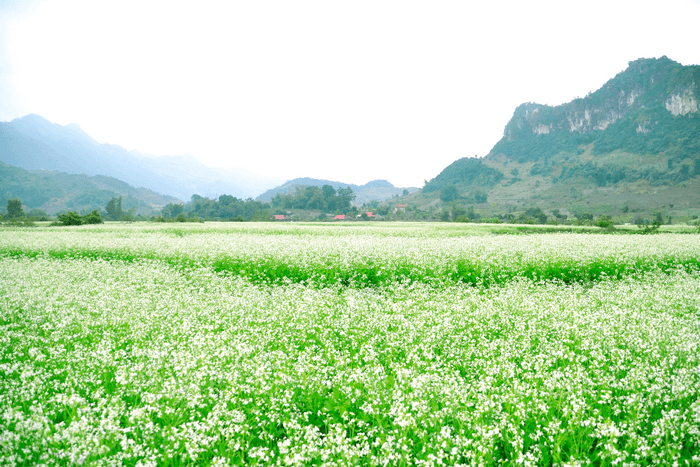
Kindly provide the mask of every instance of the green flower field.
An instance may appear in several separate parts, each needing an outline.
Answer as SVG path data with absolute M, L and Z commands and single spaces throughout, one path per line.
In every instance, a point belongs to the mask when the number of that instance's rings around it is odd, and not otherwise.
M 456 465 L 591 466 L 700 465 L 700 234 L 610 235 L 571 232 L 534 235 L 499 235 L 477 226 L 450 224 L 347 224 L 115 224 L 74 227 L 0 228 L 0 466 L 378 465 Z

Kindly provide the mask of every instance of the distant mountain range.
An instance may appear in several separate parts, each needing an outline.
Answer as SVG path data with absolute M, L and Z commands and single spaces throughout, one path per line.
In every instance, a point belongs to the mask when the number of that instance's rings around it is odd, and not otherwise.
M 101 176 L 90 176 L 79 174 L 69 174 L 47 170 L 29 171 L 0 162 L 0 208 L 4 207 L 7 199 L 20 198 L 27 209 L 39 208 L 51 215 L 64 211 L 88 212 L 94 209 L 103 209 L 113 197 L 123 196 L 123 209 L 135 208 L 135 213 L 147 215 L 169 203 L 181 203 L 179 199 L 171 196 L 161 195 L 151 190 L 143 188 L 135 188 L 126 183 L 111 177 Z
M 32 114 L 7 122 L 0 122 L 0 161 L 9 165 L 29 170 L 44 170 L 74 174 L 82 174 L 91 176 L 102 175 L 116 178 L 136 187 L 142 187 L 187 201 L 195 194 L 208 197 L 217 197 L 223 193 L 244 199 L 257 196 L 266 189 L 279 184 L 283 180 L 259 175 L 244 170 L 234 171 L 206 166 L 191 156 L 172 156 L 150 157 L 135 151 L 128 151 L 118 145 L 100 144 L 88 135 L 76 124 L 62 126 L 51 122 L 38 115 Z
M 387 200 L 397 196 L 420 209 L 437 210 L 449 203 L 476 204 L 481 211 L 496 213 L 524 211 L 528 206 L 574 214 L 581 212 L 618 215 L 630 212 L 659 212 L 690 217 L 700 215 L 700 66 L 684 66 L 666 57 L 636 60 L 594 93 L 555 107 L 527 102 L 517 107 L 500 140 L 484 158 L 462 158 L 451 164 L 421 189 L 396 187 L 384 179 L 361 185 L 309 178 L 299 178 L 285 182 L 243 171 L 237 172 L 205 166 L 190 156 L 151 157 L 113 145 L 99 144 L 75 124 L 60 126 L 34 114 L 0 124 L 0 189 L 0 197 L 19 196 L 29 207 L 42 207 L 50 213 L 65 209 L 86 209 L 93 206 L 103 207 L 112 196 L 123 195 L 125 208 L 133 206 L 144 212 L 178 200 L 188 201 L 193 194 L 213 198 L 225 193 L 243 199 L 256 196 L 258 201 L 269 202 L 277 193 L 287 194 L 301 187 L 330 185 L 336 189 L 350 187 L 356 195 L 356 203 Z
M 256 200 L 269 203 L 276 194 L 289 194 L 294 192 L 298 188 L 309 186 L 321 187 L 325 185 L 329 185 L 336 189 L 350 187 L 356 195 L 355 204 L 362 204 L 371 201 L 383 201 L 408 193 L 412 193 L 420 190 L 415 187 L 397 187 L 385 180 L 377 180 L 371 181 L 363 185 L 350 184 L 334 181 L 310 178 L 296 178 L 281 185 L 275 188 L 268 190 L 256 198 Z
M 7 122 L 0 123 L 0 203 L 11 197 L 19 197 L 28 208 L 40 208 L 51 214 L 64 210 L 87 210 L 103 208 L 112 197 L 122 195 L 124 208 L 136 207 L 137 212 L 146 214 L 167 204 L 189 201 L 193 194 L 211 198 L 226 194 L 242 199 L 256 197 L 260 201 L 270 201 L 275 194 L 292 192 L 296 187 L 330 185 L 337 189 L 351 187 L 356 195 L 355 202 L 360 204 L 374 200 L 381 201 L 419 190 L 415 187 L 403 188 L 395 187 L 386 180 L 377 180 L 361 185 L 308 178 L 299 178 L 280 184 L 282 180 L 257 175 L 244 170 L 235 172 L 206 166 L 191 156 L 149 156 L 114 145 L 99 143 L 84 132 L 77 124 L 63 125 L 52 123 L 39 115 L 32 114 Z
M 484 208 L 509 212 L 535 205 L 546 209 L 563 208 L 573 212 L 584 210 L 606 214 L 619 214 L 630 210 L 680 212 L 690 215 L 700 212 L 700 66 L 684 66 L 666 57 L 655 59 L 640 59 L 629 63 L 628 68 L 607 82 L 602 88 L 584 97 L 556 107 L 530 103 L 520 105 L 505 128 L 503 137 L 484 158 L 465 158 L 455 161 L 425 186 L 417 200 L 419 204 L 440 203 L 436 200 L 445 187 L 454 186 L 459 199 L 467 199 L 476 191 L 487 192 L 488 200 Z

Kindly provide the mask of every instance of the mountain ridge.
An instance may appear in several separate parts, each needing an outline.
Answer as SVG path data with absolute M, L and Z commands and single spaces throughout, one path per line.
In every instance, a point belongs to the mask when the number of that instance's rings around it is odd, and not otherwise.
M 35 208 L 42 209 L 50 215 L 69 210 L 86 212 L 103 209 L 111 198 L 122 196 L 124 209 L 134 208 L 136 213 L 147 215 L 170 203 L 180 203 L 180 200 L 172 196 L 162 195 L 145 188 L 136 188 L 118 179 L 101 175 L 91 176 L 80 174 L 69 174 L 61 172 L 44 170 L 29 171 L 0 162 L 0 201 L 3 207 L 9 198 L 20 198 L 25 206 L 29 209 Z
M 356 197 L 354 203 L 360 205 L 372 201 L 384 201 L 396 196 L 402 196 L 405 189 L 410 193 L 418 191 L 418 187 L 396 187 L 386 180 L 382 179 L 374 180 L 362 185 L 305 177 L 290 180 L 279 186 L 268 190 L 256 198 L 257 201 L 270 202 L 275 195 L 280 194 L 288 194 L 292 192 L 297 188 L 301 188 L 307 186 L 312 186 L 321 187 L 325 185 L 331 185 L 334 189 L 347 188 L 351 188 Z
M 519 105 L 504 128 L 503 135 L 484 158 L 459 158 L 423 187 L 421 204 L 439 206 L 438 195 L 447 186 L 454 186 L 459 199 L 467 199 L 476 189 L 487 192 L 490 206 L 483 205 L 484 210 L 514 212 L 532 204 L 547 209 L 586 209 L 599 212 L 620 214 L 632 208 L 646 210 L 668 210 L 670 206 L 685 206 L 685 214 L 699 214 L 700 189 L 700 65 L 684 66 L 664 56 L 660 58 L 635 60 L 601 87 L 588 95 L 557 106 L 551 106 L 529 102 Z
M 630 149 L 638 152 L 655 153 L 660 145 L 677 143 L 668 130 L 671 124 L 688 127 L 685 132 L 693 132 L 700 127 L 694 117 L 698 114 L 700 95 L 700 66 L 684 66 L 664 56 L 658 59 L 641 59 L 630 62 L 627 68 L 608 81 L 599 89 L 581 98 L 554 107 L 535 103 L 524 103 L 516 108 L 513 116 L 504 129 L 504 136 L 492 149 L 487 157 L 502 154 L 513 156 L 517 152 L 518 159 L 525 160 L 553 155 L 557 152 L 592 143 L 599 154 L 619 149 Z M 623 134 L 625 138 L 611 139 L 612 134 Z M 700 150 L 695 141 L 693 149 Z M 570 137 L 556 139 L 563 134 Z M 616 131 L 606 132 L 609 127 Z M 539 136 L 542 141 L 535 143 Z
M 62 125 L 52 123 L 37 114 L 31 114 L 6 122 L 0 122 L 0 161 L 10 165 L 28 170 L 49 170 L 77 174 L 110 176 L 126 182 L 135 187 L 142 187 L 187 201 L 194 194 L 213 197 L 226 193 L 240 198 L 254 197 L 267 188 L 279 183 L 279 179 L 258 175 L 248 171 L 238 173 L 225 169 L 206 166 L 191 156 L 170 156 L 148 157 L 136 151 L 128 151 L 120 146 L 112 144 L 100 144 L 81 129 L 78 124 Z

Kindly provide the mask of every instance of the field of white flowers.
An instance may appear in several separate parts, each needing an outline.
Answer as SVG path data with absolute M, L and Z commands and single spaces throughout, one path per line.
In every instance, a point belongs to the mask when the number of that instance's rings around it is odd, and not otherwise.
M 664 234 L 649 236 L 572 234 L 494 235 L 449 225 L 328 226 L 207 224 L 187 226 L 122 225 L 0 230 L 0 465 L 541 465 L 700 465 L 700 236 Z
M 214 224 L 204 226 L 140 225 L 86 226 L 72 229 L 0 230 L 0 252 L 8 256 L 22 257 L 81 258 L 129 261 L 150 259 L 180 267 L 209 267 L 215 271 L 246 278 L 255 283 L 303 283 L 324 286 L 339 284 L 354 287 L 386 285 L 409 281 L 437 285 L 468 283 L 483 286 L 506 283 L 518 278 L 556 280 L 566 283 L 596 281 L 609 277 L 620 278 L 641 272 L 683 270 L 687 272 L 700 269 L 700 248 L 697 234 L 633 235 L 552 234 L 542 235 L 484 235 L 488 230 L 452 224 L 380 224 L 376 225 L 288 224 Z

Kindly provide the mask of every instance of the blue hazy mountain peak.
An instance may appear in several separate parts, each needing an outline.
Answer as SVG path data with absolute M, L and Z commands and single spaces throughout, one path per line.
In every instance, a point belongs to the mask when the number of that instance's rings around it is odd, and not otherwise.
M 253 197 L 278 184 L 279 180 L 246 172 L 240 174 L 233 171 L 206 166 L 191 155 L 148 157 L 114 144 L 100 144 L 83 131 L 78 124 L 62 125 L 53 123 L 38 114 L 30 114 L 7 122 L 0 122 L 0 161 L 28 170 L 51 170 L 71 174 L 104 175 L 116 178 L 135 187 L 143 187 L 184 200 L 189 200 L 193 194 L 214 198 L 222 194 L 226 194 L 241 198 Z

